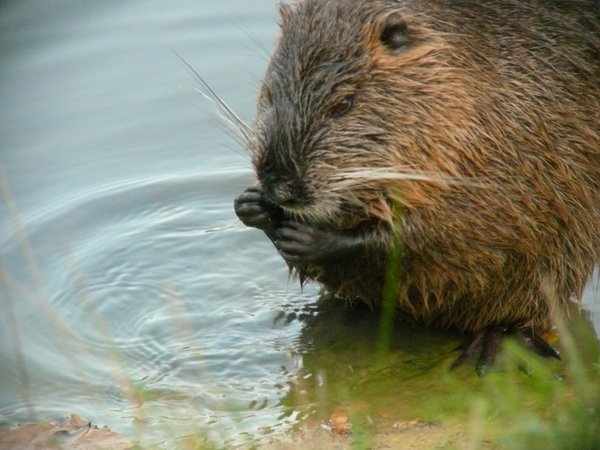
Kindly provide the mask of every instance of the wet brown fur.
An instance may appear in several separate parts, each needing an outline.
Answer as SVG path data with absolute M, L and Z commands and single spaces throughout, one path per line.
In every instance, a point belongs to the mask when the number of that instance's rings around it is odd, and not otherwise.
M 249 144 L 258 173 L 266 164 L 300 185 L 303 207 L 284 209 L 286 215 L 329 230 L 374 227 L 380 231 L 380 246 L 389 250 L 396 235 L 401 243 L 402 259 L 397 271 L 397 298 L 402 311 L 422 322 L 473 332 L 490 325 L 515 325 L 539 328 L 548 326 L 548 308 L 543 284 L 550 279 L 561 303 L 580 297 L 585 283 L 600 260 L 600 8 L 595 1 L 526 1 L 518 0 L 460 1 L 306 0 L 281 8 L 282 33 L 266 74 Z M 307 264 L 297 267 L 301 274 L 321 282 L 332 291 L 376 305 L 383 295 L 388 259 L 379 257 L 328 267 Z M 388 16 L 399 15 L 407 24 L 408 45 L 392 51 L 378 39 Z M 348 92 L 356 95 L 352 109 L 345 116 L 333 119 L 328 112 Z

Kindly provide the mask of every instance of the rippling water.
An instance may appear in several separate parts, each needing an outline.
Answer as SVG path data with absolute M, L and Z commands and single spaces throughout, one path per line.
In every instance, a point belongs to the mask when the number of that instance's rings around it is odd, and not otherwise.
M 287 285 L 287 272 L 264 238 L 239 224 L 232 211 L 232 198 L 251 182 L 250 165 L 238 142 L 217 118 L 213 106 L 194 91 L 198 84 L 172 50 L 180 53 L 245 120 L 251 119 L 255 94 L 275 35 L 276 9 L 274 1 L 182 1 L 38 2 L 21 0 L 0 5 L 1 62 L 0 83 L 0 162 L 5 200 L 0 203 L 0 239 L 3 292 L 0 406 L 4 422 L 44 420 L 76 412 L 93 421 L 133 435 L 141 429 L 150 442 L 208 429 L 223 440 L 239 441 L 246 431 L 254 436 L 263 427 L 285 429 L 294 419 L 280 404 L 294 370 L 299 323 L 276 318 L 301 308 L 315 297 Z
M 60 417 L 72 412 L 121 432 L 157 442 L 208 429 L 220 441 L 239 442 L 271 432 L 287 430 L 296 419 L 296 412 L 281 401 L 292 389 L 301 351 L 299 313 L 311 305 L 317 295 L 314 287 L 302 291 L 288 282 L 286 268 L 261 233 L 242 227 L 234 216 L 231 199 L 253 180 L 249 162 L 236 140 L 217 117 L 213 106 L 194 91 L 198 84 L 172 50 L 182 55 L 245 120 L 251 120 L 256 92 L 277 30 L 275 0 L 169 1 L 40 2 L 21 0 L 0 5 L 0 166 L 1 173 L 0 236 L 3 311 L 0 320 L 0 410 L 4 424 Z M 599 293 L 589 290 L 586 299 L 598 318 Z M 348 348 L 362 344 L 360 336 Z

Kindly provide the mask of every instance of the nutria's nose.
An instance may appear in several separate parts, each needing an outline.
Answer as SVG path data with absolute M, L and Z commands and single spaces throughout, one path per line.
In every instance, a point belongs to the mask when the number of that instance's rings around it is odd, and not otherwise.
M 263 185 L 264 192 L 263 194 L 267 201 L 283 207 L 292 207 L 297 206 L 302 203 L 301 198 L 301 189 L 297 188 L 293 183 L 287 182 L 278 182 L 274 183 L 270 183 L 264 186 Z
M 284 180 L 274 177 L 269 176 L 262 179 L 263 195 L 266 201 L 283 207 L 287 207 L 291 208 L 301 206 L 306 200 L 304 185 L 300 182 L 295 180 Z

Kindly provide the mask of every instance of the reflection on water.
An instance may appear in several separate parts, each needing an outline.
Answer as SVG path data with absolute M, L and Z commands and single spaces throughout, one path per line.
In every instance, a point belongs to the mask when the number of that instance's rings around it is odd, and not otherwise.
M 382 381 L 406 380 L 423 370 L 440 370 L 455 339 L 449 335 L 403 334 L 392 348 L 395 355 L 379 373 L 372 355 L 378 318 L 366 311 L 348 321 L 337 313 L 312 323 L 317 287 L 307 287 L 302 293 L 262 234 L 241 226 L 232 212 L 232 198 L 253 180 L 248 159 L 215 115 L 213 106 L 194 93 L 196 82 L 170 49 L 178 51 L 246 121 L 252 116 L 256 91 L 276 32 L 275 3 L 271 0 L 179 1 L 41 2 L 22 0 L 0 4 L 0 164 L 3 200 L 0 204 L 1 292 L 3 310 L 0 319 L 0 411 L 3 423 L 59 418 L 73 412 L 120 432 L 155 442 L 207 431 L 219 441 L 240 442 L 287 429 L 300 418 L 324 419 L 328 410 L 345 397 L 386 398 L 390 408 L 407 392 Z M 329 392 L 327 401 L 318 381 L 309 388 L 306 380 L 333 380 L 346 377 L 348 367 L 355 375 L 351 391 Z M 598 291 L 585 294 L 598 321 Z

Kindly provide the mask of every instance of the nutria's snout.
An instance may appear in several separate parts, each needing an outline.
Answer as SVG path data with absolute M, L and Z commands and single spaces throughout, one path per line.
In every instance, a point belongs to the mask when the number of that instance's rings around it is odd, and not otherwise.
M 267 177 L 262 177 L 261 182 L 263 189 L 263 194 L 265 201 L 284 208 L 295 208 L 300 207 L 306 204 L 307 200 L 303 183 L 296 180 L 287 179 L 271 175 Z

